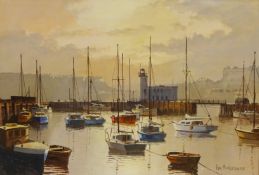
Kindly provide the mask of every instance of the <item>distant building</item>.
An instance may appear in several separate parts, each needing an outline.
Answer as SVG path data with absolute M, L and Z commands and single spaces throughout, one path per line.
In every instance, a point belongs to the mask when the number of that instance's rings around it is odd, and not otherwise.
M 150 93 L 151 100 L 158 101 L 173 101 L 177 100 L 177 93 L 178 87 L 176 86 L 168 86 L 161 85 L 157 86 L 151 86 L 150 91 L 151 89 L 151 95 Z M 148 100 L 148 94 L 149 96 L 148 89 L 148 85 L 147 80 L 148 82 L 148 77 L 146 73 L 145 74 L 145 69 L 141 68 L 139 73 L 140 83 L 140 101 L 144 101 Z

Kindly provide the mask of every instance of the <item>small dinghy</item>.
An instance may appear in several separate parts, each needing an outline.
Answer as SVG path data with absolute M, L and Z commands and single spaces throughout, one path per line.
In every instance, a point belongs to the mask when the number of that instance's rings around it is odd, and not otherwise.
M 70 155 L 72 151 L 70 148 L 58 145 L 50 145 L 48 154 L 46 162 L 48 164 L 52 164 L 64 166 L 68 166 L 69 160 Z
M 167 157 L 167 158 L 170 162 L 172 166 L 186 168 L 196 168 L 199 162 L 201 156 L 200 155 L 200 154 L 187 153 L 183 152 L 170 152 L 166 155 Z

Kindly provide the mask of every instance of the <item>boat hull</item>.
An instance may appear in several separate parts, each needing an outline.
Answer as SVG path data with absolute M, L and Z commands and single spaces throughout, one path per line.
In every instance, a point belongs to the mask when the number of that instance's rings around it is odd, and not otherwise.
M 136 122 L 136 118 L 138 117 L 134 114 L 135 115 L 120 115 L 119 118 L 119 123 L 122 124 L 135 124 Z M 117 117 L 113 115 L 112 117 L 111 115 L 112 123 L 117 123 L 118 119 L 118 117 Z
M 23 124 L 30 122 L 31 118 L 32 118 L 31 115 L 19 115 L 17 121 L 18 123 Z
M 103 125 L 103 124 L 105 121 L 105 119 L 101 118 L 103 119 L 85 119 L 85 125 Z
M 33 116 L 32 121 L 39 124 L 48 124 L 48 116 L 36 116 L 38 117 L 34 117 Z
M 44 154 L 28 154 L 19 152 L 15 152 L 10 150 L 5 150 L 1 148 L 0 149 L 0 163 L 2 166 L 3 170 L 0 170 L 1 172 L 5 172 L 6 170 L 6 174 L 18 175 L 23 174 L 32 174 L 39 175 L 43 174 L 44 168 Z
M 238 129 L 236 128 L 235 130 L 239 138 L 243 139 L 254 140 L 259 140 L 259 132 L 255 132 L 249 131 Z
M 186 167 L 193 168 L 197 167 L 198 164 L 200 159 L 200 155 L 198 154 L 185 153 L 179 152 L 171 152 L 167 154 L 167 158 L 170 162 L 172 165 L 180 167 L 183 166 L 181 167 Z
M 209 133 L 217 130 L 218 128 L 218 126 L 212 125 L 205 125 L 197 126 L 199 125 L 194 126 L 188 125 L 183 125 L 176 123 L 174 123 L 175 130 L 178 131 L 185 132 L 200 133 Z
M 166 134 L 163 132 L 147 133 L 143 133 L 145 132 L 138 131 L 139 137 L 141 141 L 145 141 L 154 142 L 164 141 L 165 140 Z
M 109 147 L 109 150 L 112 151 L 125 154 L 144 154 L 145 148 L 146 148 L 146 144 L 136 143 L 127 144 L 118 142 L 108 141 L 107 143 Z
M 73 120 L 75 119 L 66 119 L 66 125 L 67 127 L 76 128 L 84 128 L 85 126 L 85 120 L 83 119 L 79 119 L 81 120 L 77 119 Z
M 57 145 L 50 145 L 50 147 L 46 161 L 46 164 L 51 164 L 60 166 L 65 167 L 67 167 L 69 162 L 69 158 L 71 154 L 72 150 L 69 148 Z

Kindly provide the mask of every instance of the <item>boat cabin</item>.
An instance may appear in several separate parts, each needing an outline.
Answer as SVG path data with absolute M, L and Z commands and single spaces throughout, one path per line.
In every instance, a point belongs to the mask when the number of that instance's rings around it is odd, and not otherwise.
M 82 115 L 80 114 L 70 114 L 69 117 L 71 119 L 81 119 L 82 117 Z
M 142 132 L 148 133 L 149 132 L 159 132 L 159 127 L 150 125 L 146 126 L 143 126 L 142 128 Z
M 14 123 L 8 123 L 4 126 L 1 126 L 0 129 L 0 147 L 8 149 L 12 149 L 15 144 L 20 144 L 26 142 L 29 138 L 29 127 L 25 125 L 21 125 Z
M 200 125 L 204 125 L 203 121 L 201 120 L 184 120 L 180 121 L 180 124 L 185 125 L 189 125 L 187 126 L 191 125 L 193 126 Z
M 35 116 L 46 116 L 46 113 L 42 112 L 37 112 L 36 111 Z
M 27 116 L 31 115 L 31 113 L 27 111 L 24 111 L 20 112 L 20 115 L 27 115 Z
M 133 140 L 132 139 L 132 135 L 128 134 L 117 134 L 119 135 L 114 135 L 113 138 L 114 139 L 124 142 Z

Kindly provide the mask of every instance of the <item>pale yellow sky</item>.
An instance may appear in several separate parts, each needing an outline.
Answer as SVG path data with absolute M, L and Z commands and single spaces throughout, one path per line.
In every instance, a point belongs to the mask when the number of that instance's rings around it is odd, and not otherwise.
M 259 1 L 252 0 L 142 0 L 44 0 L 0 0 L 0 66 L 1 72 L 19 72 L 19 54 L 23 52 L 25 72 L 30 73 L 34 71 L 34 61 L 36 57 L 41 64 L 45 73 L 56 74 L 71 74 L 72 56 L 76 57 L 78 74 L 82 75 L 85 71 L 86 46 L 91 46 L 91 57 L 95 74 L 103 77 L 107 82 L 111 80 L 116 52 L 116 44 L 120 43 L 120 52 L 124 53 L 126 63 L 129 57 L 134 65 L 132 73 L 137 77 L 137 71 L 140 65 L 146 65 L 148 61 L 148 50 L 149 36 L 152 35 L 152 59 L 157 83 L 164 83 L 181 82 L 183 78 L 182 71 L 184 67 L 184 40 L 187 35 L 189 39 L 189 65 L 195 78 L 205 77 L 216 79 L 220 79 L 223 68 L 229 65 L 240 66 L 245 59 L 247 64 L 251 64 L 253 50 L 258 50 L 259 38 L 258 34 L 259 30 Z

